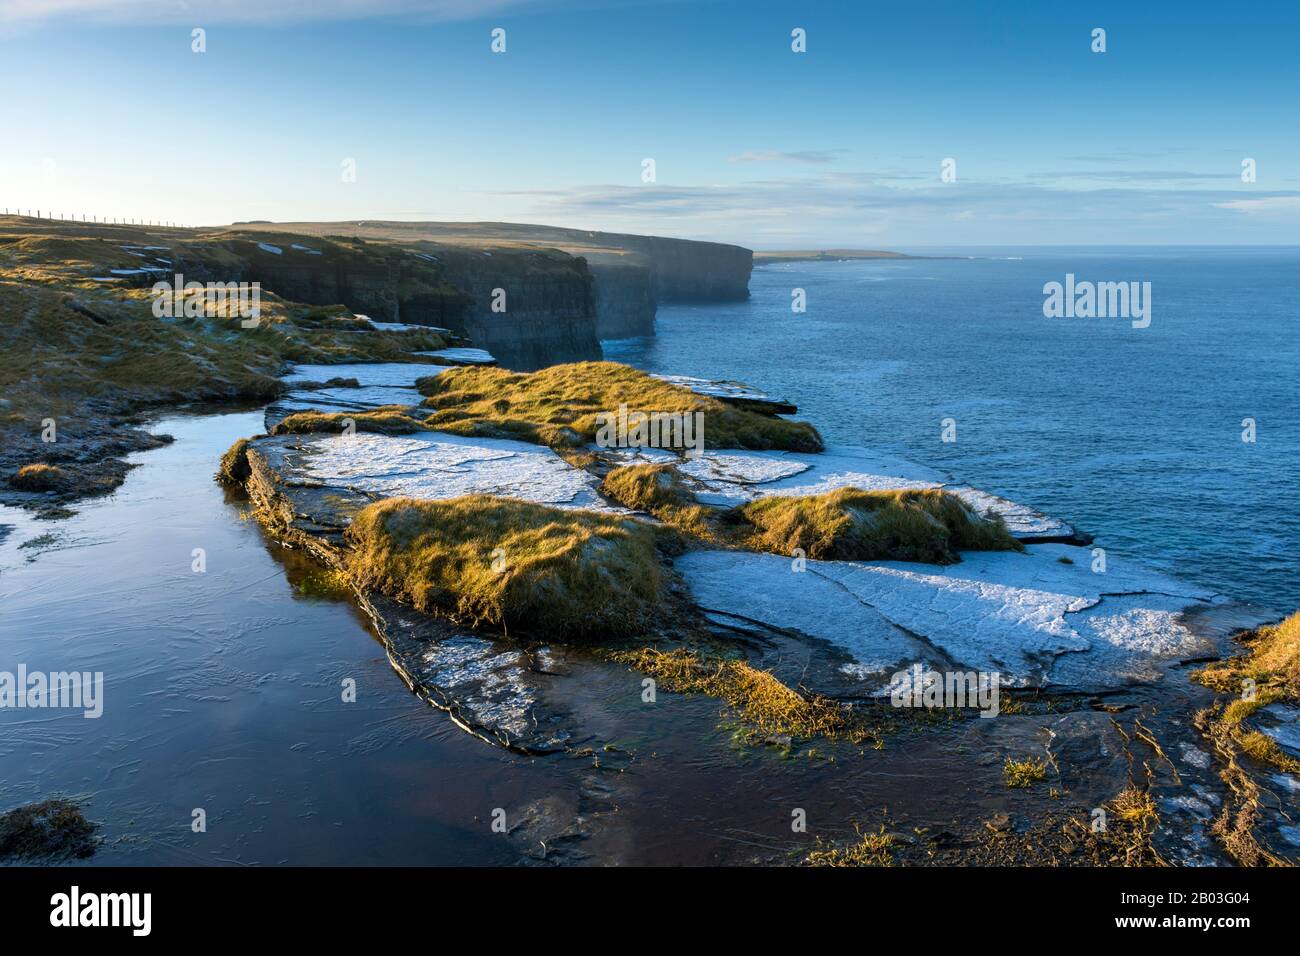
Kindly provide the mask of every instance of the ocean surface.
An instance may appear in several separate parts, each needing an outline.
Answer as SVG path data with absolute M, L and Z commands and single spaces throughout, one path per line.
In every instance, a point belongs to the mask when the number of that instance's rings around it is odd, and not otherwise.
M 1076 248 L 928 251 L 925 259 L 770 264 L 755 269 L 747 303 L 660 306 L 655 337 L 605 343 L 606 357 L 657 372 L 739 380 L 796 403 L 830 443 L 864 445 L 890 451 L 1060 517 L 1095 535 L 1109 560 L 1135 559 L 1283 614 L 1300 606 L 1300 507 L 1300 249 L 1296 248 Z M 1079 282 L 1151 282 L 1151 325 L 1137 329 L 1125 318 L 1045 318 L 1043 284 L 1064 281 L 1069 273 Z M 806 312 L 791 311 L 794 289 L 805 290 Z M 943 442 L 944 419 L 955 422 L 956 441 Z M 1243 441 L 1244 419 L 1254 420 L 1254 441 Z

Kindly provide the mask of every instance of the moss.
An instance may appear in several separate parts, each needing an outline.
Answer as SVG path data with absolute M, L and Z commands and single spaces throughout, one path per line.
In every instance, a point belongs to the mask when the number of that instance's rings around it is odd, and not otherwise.
M 377 502 L 358 512 L 346 535 L 352 549 L 347 558 L 347 571 L 356 585 L 385 593 L 426 612 L 441 610 L 460 623 L 517 626 L 567 638 L 625 637 L 641 634 L 651 626 L 663 603 L 666 575 L 657 551 L 658 532 L 647 523 L 590 512 L 559 509 L 504 498 L 472 496 L 436 501 L 395 498 Z
M 20 490 L 35 492 L 61 491 L 67 488 L 69 481 L 67 474 L 58 466 L 45 463 L 31 463 L 21 467 L 8 479 L 11 486 Z
M 1004 781 L 1009 788 L 1029 788 L 1036 782 L 1042 781 L 1046 776 L 1046 765 L 1044 761 L 1038 760 L 1032 758 L 1020 761 L 1008 757 L 1004 763 L 1003 772 Z
M 407 406 L 380 406 L 374 410 L 340 413 L 324 413 L 313 411 L 298 412 L 288 416 L 272 428 L 270 434 L 275 435 L 328 432 L 344 432 L 350 421 L 355 431 L 392 435 L 405 434 L 428 429 L 427 425 L 409 415 Z
M 885 832 L 883 826 L 878 831 L 864 833 L 859 828 L 857 841 L 846 846 L 836 847 L 819 842 L 818 849 L 809 853 L 805 859 L 806 865 L 821 867 L 881 867 L 894 865 L 894 838 Z
M 667 691 L 681 693 L 700 693 L 723 700 L 748 727 L 752 738 L 807 738 L 822 737 L 859 743 L 879 739 L 879 734 L 853 711 L 836 701 L 819 695 L 804 695 L 786 685 L 768 671 L 760 670 L 742 661 L 715 657 L 703 657 L 688 649 L 680 648 L 664 651 L 652 648 L 610 653 L 610 658 L 650 675 Z
M 438 429 L 460 434 L 517 439 L 564 449 L 596 441 L 601 422 L 597 416 L 617 415 L 621 404 L 630 412 L 703 415 L 703 442 L 706 447 L 797 450 L 814 452 L 822 450 L 822 440 L 813 426 L 744 410 L 663 381 L 629 366 L 608 362 L 583 362 L 552 366 L 533 373 L 514 373 L 496 368 L 474 367 L 455 368 L 436 376 L 422 378 L 416 383 L 434 412 L 429 421 Z
M 15 809 L 0 815 L 0 860 L 41 860 L 54 861 L 92 856 L 95 848 L 95 826 L 86 819 L 76 804 L 64 799 L 52 799 Z
M 742 505 L 730 517 L 753 528 L 743 539 L 746 547 L 791 556 L 799 548 L 807 558 L 842 560 L 900 560 L 947 564 L 958 560 L 958 550 L 1019 550 L 1023 548 L 1006 530 L 1000 520 L 979 518 L 959 497 L 941 490 L 904 490 L 864 491 L 854 488 L 843 488 L 820 495 L 799 497 L 772 496 Z
M 216 480 L 233 485 L 243 485 L 251 475 L 247 455 L 250 444 L 248 439 L 241 438 L 236 441 L 221 457 Z

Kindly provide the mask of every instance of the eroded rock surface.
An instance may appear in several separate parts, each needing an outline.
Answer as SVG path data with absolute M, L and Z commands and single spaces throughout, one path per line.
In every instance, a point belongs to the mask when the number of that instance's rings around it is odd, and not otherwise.
M 1182 611 L 1224 599 L 1171 578 L 1138 568 L 1115 566 L 1105 574 L 1091 573 L 1087 551 L 1063 545 L 1030 545 L 1026 552 L 965 552 L 959 565 L 935 566 L 904 562 L 807 562 L 803 572 L 792 558 L 732 551 L 701 551 L 682 556 L 676 564 L 704 608 L 827 641 L 850 652 L 860 665 L 866 692 L 878 692 L 898 661 L 943 661 L 958 669 L 996 672 L 1012 684 L 1099 690 L 1158 680 L 1167 664 L 1216 652 L 1217 642 L 1192 630 L 1181 620 Z M 1060 562 L 1074 552 L 1076 564 Z

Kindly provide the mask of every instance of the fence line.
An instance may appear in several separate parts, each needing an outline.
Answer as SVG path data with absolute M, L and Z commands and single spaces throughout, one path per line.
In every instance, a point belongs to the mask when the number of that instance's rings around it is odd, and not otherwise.
M 122 219 L 94 216 L 82 213 L 80 219 L 75 212 L 70 217 L 65 213 L 56 215 L 53 211 L 44 216 L 42 210 L 37 209 L 33 217 L 31 209 L 23 210 L 4 207 L 4 214 L 45 221 L 110 225 L 126 225 L 146 227 L 190 229 L 195 227 L 170 221 L 126 218 Z

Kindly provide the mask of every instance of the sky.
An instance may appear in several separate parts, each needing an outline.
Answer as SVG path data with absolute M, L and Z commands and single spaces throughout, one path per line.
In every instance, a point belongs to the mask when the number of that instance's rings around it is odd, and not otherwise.
M 386 219 L 526 222 L 728 241 L 759 249 L 850 247 L 892 249 L 963 245 L 1300 243 L 1300 4 L 1169 2 L 801 2 L 657 0 L 0 0 L 0 208 L 210 225 L 242 220 Z M 1097 28 L 1105 29 L 1105 52 L 1093 52 Z M 796 28 L 806 35 L 806 51 L 792 50 Z M 496 29 L 504 30 L 505 52 L 491 49 Z M 1254 160 L 1255 181 L 1243 182 L 1245 160 Z M 194 29 L 204 30 L 205 52 L 195 52 Z

